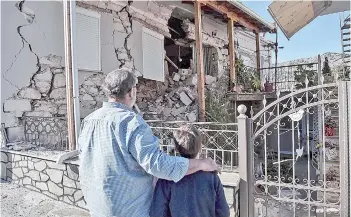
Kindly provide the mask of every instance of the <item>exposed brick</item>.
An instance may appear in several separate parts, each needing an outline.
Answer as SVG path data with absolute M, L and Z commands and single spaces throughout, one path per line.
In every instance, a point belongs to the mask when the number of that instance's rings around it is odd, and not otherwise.
M 34 78 L 35 84 L 37 88 L 40 92 L 41 93 L 45 95 L 48 93 L 51 88 L 51 81 L 53 76 L 50 70 L 50 68 L 47 68 L 46 70 L 42 72 L 35 75 Z
M 64 74 L 56 74 L 54 77 L 53 86 L 54 88 L 65 87 L 66 82 L 66 78 Z
M 28 99 L 39 99 L 41 98 L 41 94 L 37 89 L 31 88 L 25 88 L 21 90 L 18 94 L 21 98 Z
M 66 98 L 66 88 L 59 88 L 52 90 L 52 91 L 50 95 L 50 98 L 57 99 L 62 99 Z
M 38 101 L 34 106 L 34 110 L 36 111 L 49 112 L 53 114 L 56 114 L 58 111 L 58 107 L 55 103 L 51 102 L 42 101 Z
M 182 92 L 178 95 L 180 96 L 180 100 L 186 105 L 188 106 L 189 105 L 192 103 L 192 99 L 184 92 Z
M 2 120 L 1 120 L 5 125 L 5 127 L 14 127 L 18 125 L 18 119 L 15 115 L 14 113 L 3 113 Z
M 4 112 L 17 111 L 31 111 L 31 105 L 30 100 L 22 99 L 18 99 L 16 100 L 6 100 L 4 103 Z
M 213 83 L 217 81 L 217 78 L 209 75 L 206 75 L 205 78 L 205 83 L 208 85 Z
M 85 101 L 93 101 L 94 99 L 91 95 L 87 94 L 85 94 L 84 96 L 83 94 L 82 100 Z
M 34 112 L 27 112 L 26 111 L 25 116 L 32 117 L 50 117 L 54 116 L 49 112 L 38 111 Z
M 40 57 L 40 63 L 45 65 L 49 65 L 50 67 L 57 68 L 62 68 L 62 63 L 61 65 L 62 59 L 62 57 L 60 56 L 50 54 L 50 55 L 42 57 L 41 59 Z

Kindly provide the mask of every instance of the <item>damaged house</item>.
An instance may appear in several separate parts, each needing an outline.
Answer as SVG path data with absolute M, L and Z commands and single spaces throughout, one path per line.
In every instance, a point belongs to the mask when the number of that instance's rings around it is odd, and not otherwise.
M 201 28 L 203 65 L 204 80 L 203 87 L 199 87 L 197 64 L 196 33 L 196 21 L 193 2 L 172 1 L 76 1 L 75 48 L 78 72 L 77 76 L 79 91 L 79 116 L 83 118 L 101 106 L 105 98 L 101 86 L 106 74 L 119 67 L 131 67 L 140 72 L 139 77 L 137 105 L 145 119 L 199 121 L 199 89 L 205 93 L 213 91 L 219 93 L 217 96 L 225 96 L 235 79 L 235 57 L 242 60 L 245 65 L 256 69 L 269 66 L 271 61 L 270 51 L 266 52 L 264 47 L 271 42 L 264 40 L 263 33 L 274 32 L 274 27 L 237 1 L 209 2 L 202 2 L 202 15 Z M 63 7 L 61 1 L 9 1 L 1 2 L 2 29 L 1 34 L 2 53 L 1 58 L 1 123 L 3 123 L 10 141 L 23 138 L 25 121 L 29 117 L 66 117 L 67 113 L 65 64 L 64 25 Z

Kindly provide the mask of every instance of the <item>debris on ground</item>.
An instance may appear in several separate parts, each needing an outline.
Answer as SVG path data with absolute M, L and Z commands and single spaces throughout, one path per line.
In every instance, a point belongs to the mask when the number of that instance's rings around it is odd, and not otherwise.
M 31 191 L 25 188 L 12 183 L 2 182 L 0 184 L 0 188 L 1 202 L 0 200 L 1 208 L 1 217 L 69 217 L 88 217 L 90 216 L 89 212 L 83 209 L 58 201 L 52 199 L 44 195 L 37 192 Z

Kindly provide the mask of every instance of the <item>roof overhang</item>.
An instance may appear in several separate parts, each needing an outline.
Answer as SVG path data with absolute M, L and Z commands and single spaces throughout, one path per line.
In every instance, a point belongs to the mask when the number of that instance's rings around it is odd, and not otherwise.
M 247 7 L 238 1 L 233 0 L 221 1 L 216 1 L 212 0 L 204 1 L 200 0 L 202 6 L 201 8 L 204 13 L 212 15 L 216 18 L 221 19 L 226 22 L 228 19 L 232 19 L 236 26 L 240 26 L 253 31 L 258 32 L 268 32 L 272 33 L 277 31 L 273 24 L 266 21 Z M 181 1 L 184 3 L 193 4 L 193 1 Z
M 342 12 L 350 10 L 350 5 L 349 1 L 313 1 L 309 0 L 299 1 L 280 1 L 275 0 L 269 5 L 268 10 L 272 17 L 275 21 L 286 37 L 289 39 L 300 30 L 310 23 L 312 21 L 319 16 L 326 15 L 334 13 Z
M 262 32 L 275 32 L 276 30 L 275 25 L 272 23 L 270 23 L 254 12 L 246 6 L 240 2 L 235 0 L 228 0 L 232 5 L 242 11 L 243 14 L 244 12 L 246 16 L 251 19 L 259 26 Z

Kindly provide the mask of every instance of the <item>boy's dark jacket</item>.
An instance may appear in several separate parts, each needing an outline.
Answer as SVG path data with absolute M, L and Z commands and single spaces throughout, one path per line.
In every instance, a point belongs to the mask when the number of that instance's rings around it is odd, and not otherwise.
M 177 183 L 171 181 L 159 179 L 157 182 L 150 211 L 150 217 L 230 217 L 229 207 L 225 197 L 223 188 L 219 178 L 215 172 L 207 172 L 199 171 L 199 172 L 186 176 Z

